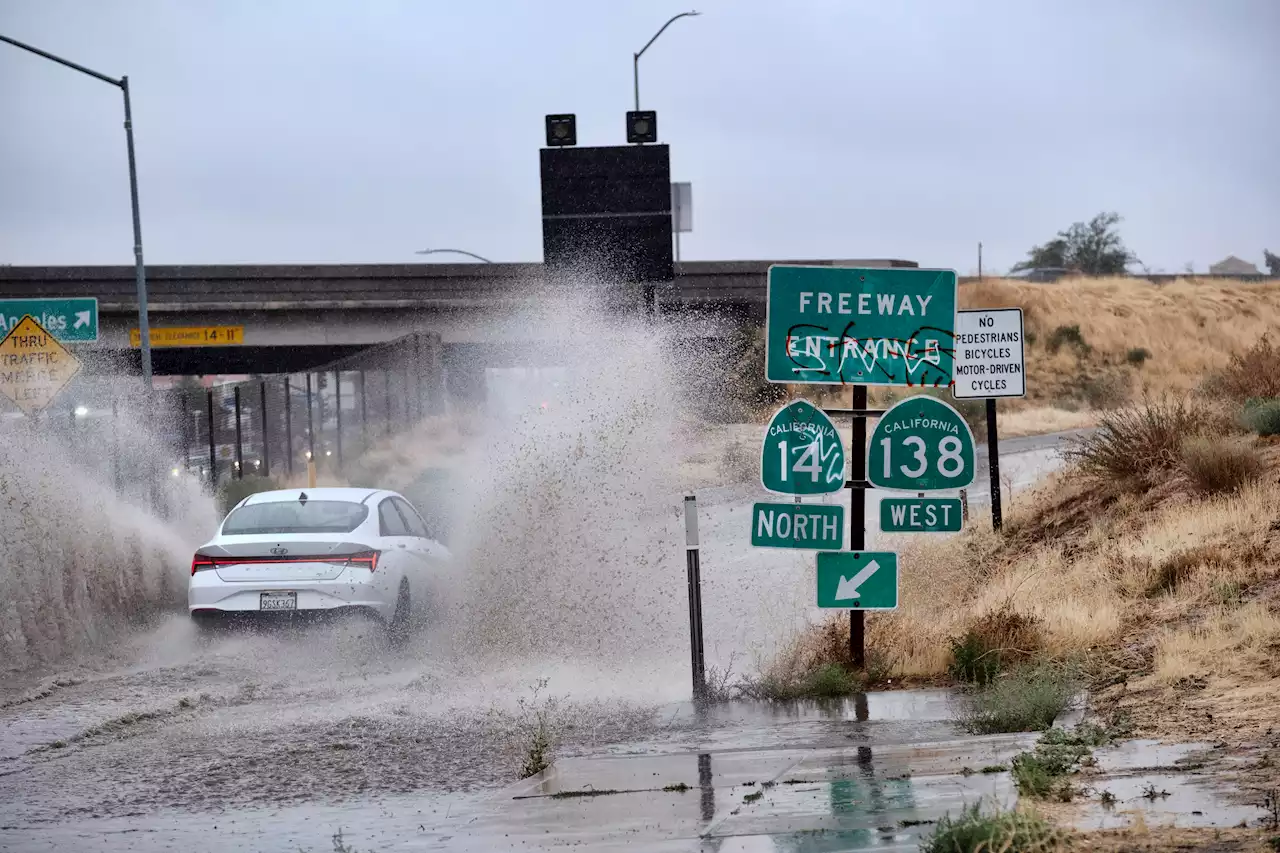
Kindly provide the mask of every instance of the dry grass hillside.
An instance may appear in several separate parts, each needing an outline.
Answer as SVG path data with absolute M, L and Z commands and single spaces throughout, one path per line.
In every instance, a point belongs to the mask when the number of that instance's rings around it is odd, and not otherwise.
M 1074 278 L 1047 285 L 992 278 L 959 286 L 960 308 L 1022 307 L 1027 341 L 1027 398 L 1001 400 L 1001 436 L 1023 435 L 1071 429 L 1096 423 L 1098 413 L 1153 394 L 1194 391 L 1226 365 L 1231 355 L 1245 351 L 1269 331 L 1280 329 L 1280 282 L 1248 283 L 1184 278 L 1164 285 L 1133 278 Z M 905 395 L 902 391 L 872 389 L 872 404 L 883 403 Z M 797 395 L 826 399 L 832 396 L 805 385 L 790 389 Z

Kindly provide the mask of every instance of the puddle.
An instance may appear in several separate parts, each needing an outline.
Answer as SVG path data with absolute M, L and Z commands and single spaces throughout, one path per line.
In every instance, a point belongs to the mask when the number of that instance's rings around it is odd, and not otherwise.
M 1210 749 L 1209 744 L 1166 744 L 1149 740 L 1132 740 L 1095 750 L 1101 775 L 1089 778 L 1089 785 L 1096 795 L 1082 806 L 1083 814 L 1072 823 L 1081 829 L 1115 828 L 1129 826 L 1139 814 L 1148 827 L 1230 827 L 1245 822 L 1252 825 L 1267 814 L 1261 807 L 1232 803 L 1223 791 L 1204 777 L 1195 775 L 1187 765 L 1194 765 L 1196 755 Z M 1103 790 L 1112 794 L 1117 800 L 1112 806 L 1103 806 L 1097 797 Z

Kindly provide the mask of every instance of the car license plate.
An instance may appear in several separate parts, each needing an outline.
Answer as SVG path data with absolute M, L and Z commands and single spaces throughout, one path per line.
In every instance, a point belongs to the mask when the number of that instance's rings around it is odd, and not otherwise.
M 260 593 L 260 611 L 292 611 L 297 609 L 297 603 L 296 592 L 289 592 L 285 593 Z

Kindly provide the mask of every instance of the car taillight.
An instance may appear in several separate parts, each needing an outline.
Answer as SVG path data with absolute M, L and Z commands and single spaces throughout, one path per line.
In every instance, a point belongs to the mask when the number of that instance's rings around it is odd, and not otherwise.
M 371 551 L 354 554 L 347 557 L 347 565 L 353 564 L 367 567 L 371 572 L 376 570 L 378 559 L 380 552 L 372 549 Z
M 198 571 L 215 567 L 215 562 L 212 558 L 199 554 L 193 556 L 191 567 L 191 574 L 193 575 Z

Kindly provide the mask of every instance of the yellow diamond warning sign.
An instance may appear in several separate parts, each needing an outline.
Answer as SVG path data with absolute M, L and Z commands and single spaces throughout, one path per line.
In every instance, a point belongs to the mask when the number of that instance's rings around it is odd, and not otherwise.
M 0 343 L 0 390 L 27 414 L 35 414 L 46 408 L 56 396 L 79 372 L 81 365 L 78 359 L 61 343 L 28 314 L 14 326 Z

